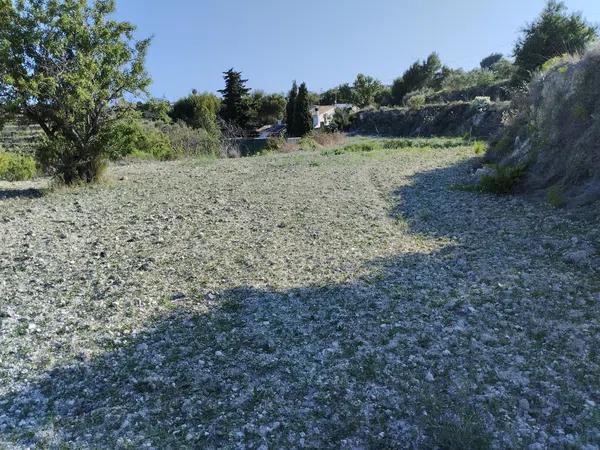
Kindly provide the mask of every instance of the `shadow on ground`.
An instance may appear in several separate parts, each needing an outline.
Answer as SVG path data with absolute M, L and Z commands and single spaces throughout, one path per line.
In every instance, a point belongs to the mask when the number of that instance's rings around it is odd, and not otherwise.
M 3 438 L 18 445 L 57 446 L 63 442 L 86 448 L 225 448 L 299 448 L 488 448 L 492 441 L 501 447 L 521 446 L 538 439 L 540 430 L 550 436 L 573 433 L 590 443 L 585 399 L 600 401 L 598 381 L 598 336 L 591 332 L 599 307 L 591 302 L 593 287 L 585 281 L 592 271 L 571 268 L 555 260 L 559 236 L 569 225 L 520 199 L 485 197 L 447 189 L 465 171 L 465 165 L 415 175 L 411 184 L 393 193 L 397 206 L 390 215 L 408 222 L 412 233 L 449 241 L 435 254 L 409 253 L 370 263 L 370 275 L 352 284 L 302 287 L 281 291 L 247 287 L 173 300 L 171 314 L 158 318 L 143 331 L 100 357 L 57 368 L 24 389 L 0 398 L 0 431 Z
M 28 199 L 38 198 L 43 196 L 43 191 L 39 189 L 32 188 L 26 189 L 6 189 L 0 188 L 0 200 L 6 200 L 20 198 L 30 198 Z

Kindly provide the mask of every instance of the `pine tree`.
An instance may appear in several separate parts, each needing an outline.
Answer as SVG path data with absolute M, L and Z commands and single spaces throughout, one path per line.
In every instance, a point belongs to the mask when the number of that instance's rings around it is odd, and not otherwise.
M 297 98 L 298 94 L 298 90 L 296 81 L 294 81 L 291 89 L 289 93 L 287 98 L 286 111 L 286 120 L 287 134 L 290 136 L 295 136 L 296 126 L 295 122 L 296 106 Z
M 220 114 L 221 118 L 227 122 L 231 123 L 245 129 L 248 122 L 249 114 L 249 105 L 247 98 L 250 89 L 244 85 L 249 80 L 242 79 L 241 72 L 234 71 L 232 68 L 225 72 L 224 71 L 225 89 L 217 91 L 223 95 L 222 108 Z
M 296 112 L 294 121 L 295 129 L 295 136 L 303 136 L 310 132 L 313 128 L 312 118 L 310 112 L 310 106 L 309 93 L 306 84 L 302 83 L 299 88 L 296 103 Z

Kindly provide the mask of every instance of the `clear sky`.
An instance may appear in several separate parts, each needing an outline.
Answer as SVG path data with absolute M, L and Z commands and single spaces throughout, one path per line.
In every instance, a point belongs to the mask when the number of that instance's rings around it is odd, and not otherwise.
M 495 51 L 510 55 L 520 29 L 535 18 L 543 8 L 546 0 L 239 0 L 117 0 L 117 18 L 130 21 L 138 26 L 138 36 L 154 36 L 147 60 L 147 67 L 153 79 L 151 94 L 173 100 L 189 93 L 193 89 L 215 92 L 223 86 L 222 72 L 231 67 L 242 71 L 251 88 L 274 92 L 286 92 L 294 79 L 306 82 L 310 90 L 319 92 L 344 82 L 351 82 L 359 72 L 374 76 L 388 85 L 415 60 L 425 58 L 431 51 L 437 51 L 444 63 L 452 67 L 474 68 L 483 57 Z M 600 0 L 565 0 L 570 10 L 579 11 L 592 23 L 600 24 Z

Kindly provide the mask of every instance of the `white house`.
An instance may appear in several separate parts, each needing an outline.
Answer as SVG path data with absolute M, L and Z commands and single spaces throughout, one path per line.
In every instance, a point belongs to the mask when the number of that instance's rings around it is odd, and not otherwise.
M 317 129 L 323 126 L 328 126 L 332 122 L 335 111 L 338 107 L 335 105 L 316 105 L 310 108 L 313 124 L 313 128 Z
M 312 118 L 313 124 L 313 128 L 318 129 L 322 126 L 326 126 L 330 125 L 333 119 L 336 110 L 350 110 L 354 111 L 355 107 L 350 104 L 335 104 L 333 105 L 316 105 L 312 106 L 310 110 Z

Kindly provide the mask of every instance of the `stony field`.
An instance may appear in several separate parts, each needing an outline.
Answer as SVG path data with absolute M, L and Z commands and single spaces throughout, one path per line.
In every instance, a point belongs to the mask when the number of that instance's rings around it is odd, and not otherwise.
M 540 201 L 519 197 L 495 197 L 450 188 L 468 177 L 474 151 L 468 148 L 384 150 L 341 154 L 313 152 L 215 161 L 142 162 L 110 167 L 110 181 L 97 186 L 39 191 L 27 184 L 0 184 L 0 448 L 24 448 L 381 449 L 597 449 L 600 445 L 600 222 L 595 211 L 557 210 Z

